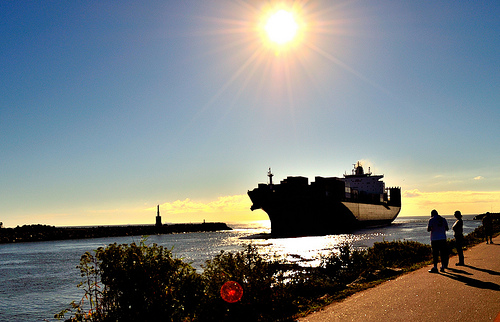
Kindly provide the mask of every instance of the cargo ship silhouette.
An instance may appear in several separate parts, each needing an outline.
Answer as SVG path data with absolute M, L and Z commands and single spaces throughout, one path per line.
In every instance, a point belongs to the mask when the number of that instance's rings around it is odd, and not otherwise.
M 385 183 L 381 180 L 384 175 L 373 175 L 369 170 L 366 174 L 362 166 L 358 160 L 350 175 L 344 174 L 343 178 L 333 177 L 315 177 L 315 181 L 309 184 L 308 178 L 299 176 L 289 176 L 278 184 L 273 184 L 273 175 L 270 168 L 268 174 L 269 182 L 259 184 L 257 188 L 247 192 L 253 204 L 250 210 L 261 209 L 268 214 L 271 224 L 271 236 L 276 237 L 290 237 L 332 234 L 346 232 L 360 227 L 386 225 L 392 223 L 399 213 L 401 208 L 401 191 L 400 187 L 385 188 Z

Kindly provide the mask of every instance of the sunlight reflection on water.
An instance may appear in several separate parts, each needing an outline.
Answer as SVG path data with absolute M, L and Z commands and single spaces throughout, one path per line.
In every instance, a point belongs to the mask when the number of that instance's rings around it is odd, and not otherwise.
M 397 219 L 392 225 L 379 227 L 360 229 L 347 234 L 308 237 L 286 238 L 252 239 L 250 242 L 258 247 L 260 253 L 270 256 L 274 255 L 280 258 L 305 266 L 318 266 L 321 262 L 321 257 L 329 254 L 332 252 L 339 252 L 341 245 L 348 244 L 354 249 L 364 249 L 372 246 L 376 242 L 403 240 L 415 241 L 423 243 L 429 244 L 429 234 L 426 229 L 429 217 L 422 217 L 402 217 Z M 249 225 L 254 229 L 243 229 L 235 231 L 247 236 L 253 234 L 270 233 L 270 221 L 262 221 L 258 222 L 262 225 L 258 230 L 258 224 L 254 222 Z M 464 216 L 464 233 L 466 234 L 471 232 L 480 225 L 480 221 L 473 221 L 471 216 Z M 450 228 L 450 230 L 455 218 L 451 216 L 447 218 Z M 450 231 L 447 236 L 452 239 L 452 234 Z

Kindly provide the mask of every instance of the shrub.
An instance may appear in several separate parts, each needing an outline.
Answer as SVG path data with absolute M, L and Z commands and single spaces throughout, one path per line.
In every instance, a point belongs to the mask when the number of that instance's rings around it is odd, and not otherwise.
M 214 259 L 206 261 L 202 275 L 205 289 L 203 300 L 203 311 L 199 317 L 199 321 L 273 321 L 284 316 L 289 309 L 283 307 L 289 305 L 288 295 L 284 290 L 284 276 L 282 268 L 283 263 L 276 260 L 267 260 L 259 254 L 255 246 L 250 245 L 243 251 L 234 253 L 221 251 Z M 220 296 L 221 286 L 228 281 L 235 281 L 243 287 L 243 295 L 240 301 L 233 303 L 227 303 Z
M 367 260 L 373 268 L 383 268 L 387 267 L 394 268 L 408 268 L 416 264 L 430 260 L 432 256 L 431 246 L 413 241 L 395 241 L 389 242 L 386 241 L 374 243 L 373 247 L 369 248 L 367 252 Z
M 71 321 L 147 321 L 164 320 L 177 321 L 194 319 L 198 310 L 199 297 L 201 293 L 200 275 L 196 273 L 192 266 L 173 256 L 171 251 L 155 244 L 148 246 L 142 240 L 140 245 L 133 244 L 112 244 L 104 248 L 98 248 L 93 257 L 89 252 L 83 255 L 79 266 L 84 282 L 79 286 L 84 286 L 86 292 L 85 297 L 90 301 L 86 305 L 91 307 L 88 313 L 82 315 L 83 300 L 72 308 L 77 311 Z M 55 317 L 63 317 L 65 312 L 63 312 Z
M 339 247 L 339 252 L 332 252 L 327 256 L 322 259 L 321 267 L 324 269 L 326 275 L 332 278 L 338 283 L 347 284 L 355 280 L 367 267 L 366 254 L 364 251 L 356 250 L 352 251 L 349 244 L 344 244 Z

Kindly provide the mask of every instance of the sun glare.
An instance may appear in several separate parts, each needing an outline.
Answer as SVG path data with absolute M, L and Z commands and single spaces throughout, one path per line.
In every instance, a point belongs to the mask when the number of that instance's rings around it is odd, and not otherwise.
M 279 45 L 285 44 L 293 40 L 296 36 L 298 28 L 298 25 L 292 13 L 285 10 L 281 9 L 269 17 L 265 26 L 266 33 L 271 41 Z

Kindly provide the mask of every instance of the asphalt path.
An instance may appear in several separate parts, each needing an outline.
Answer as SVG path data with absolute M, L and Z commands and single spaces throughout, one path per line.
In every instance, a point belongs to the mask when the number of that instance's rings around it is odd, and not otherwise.
M 455 266 L 458 261 L 458 256 L 450 258 L 449 268 L 443 273 L 428 273 L 431 265 L 388 281 L 370 289 L 355 294 L 341 301 L 333 303 L 319 311 L 312 313 L 297 321 L 304 322 L 337 321 L 474 321 L 491 321 L 500 322 L 500 236 L 493 239 L 493 244 L 482 243 L 464 251 L 466 266 Z

